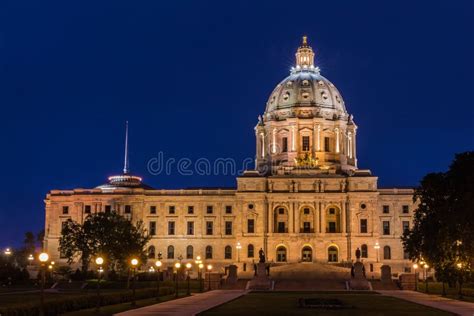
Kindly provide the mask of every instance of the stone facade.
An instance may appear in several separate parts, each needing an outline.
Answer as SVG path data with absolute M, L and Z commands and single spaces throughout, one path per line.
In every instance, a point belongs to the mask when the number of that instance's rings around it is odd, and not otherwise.
M 376 272 L 382 264 L 390 265 L 393 272 L 402 272 L 411 265 L 405 258 L 400 238 L 404 229 L 411 227 L 413 212 L 416 206 L 412 201 L 413 189 L 378 189 L 376 177 L 368 170 L 357 169 L 356 146 L 356 126 L 351 115 L 347 113 L 342 97 L 332 83 L 322 77 L 313 63 L 314 53 L 305 40 L 296 55 L 298 63 L 290 75 L 271 93 L 265 113 L 256 126 L 256 167 L 237 178 L 237 188 L 229 189 L 157 190 L 143 184 L 140 178 L 129 174 L 127 161 L 122 175 L 109 178 L 109 183 L 93 189 L 51 190 L 46 198 L 45 246 L 54 261 L 65 262 L 60 256 L 58 245 L 62 223 L 69 219 L 81 222 L 91 213 L 113 210 L 135 221 L 143 221 L 152 238 L 148 245 L 150 265 L 161 251 L 165 264 L 171 265 L 180 256 L 186 261 L 199 256 L 219 269 L 232 264 L 249 266 L 258 260 L 258 250 L 264 249 L 268 261 L 276 263 L 312 262 L 316 261 L 335 263 L 354 260 L 357 247 L 361 250 L 362 261 Z

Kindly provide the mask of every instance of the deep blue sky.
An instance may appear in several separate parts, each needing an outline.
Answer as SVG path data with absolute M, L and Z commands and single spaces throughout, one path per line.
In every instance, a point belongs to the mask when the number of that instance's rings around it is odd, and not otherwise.
M 287 75 L 302 35 L 307 34 L 323 74 L 339 88 L 358 125 L 358 148 L 359 168 L 369 168 L 377 175 L 381 186 L 414 186 L 426 172 L 446 170 L 455 153 L 474 149 L 473 1 L 308 1 L 293 3 L 286 1 L 214 1 L 60 1 L 56 2 L 15 0 L 0 2 L 0 102 L 1 116 L 0 247 L 19 243 L 24 231 L 41 229 L 44 221 L 44 198 L 48 190 L 95 186 L 104 182 L 107 176 L 121 171 L 122 163 L 124 120 L 130 120 L 131 169 L 156 188 L 171 188 L 195 186 L 234 186 L 235 176 L 194 177 L 174 175 L 151 176 L 146 170 L 146 162 L 161 151 L 168 157 L 211 158 L 232 157 L 239 161 L 254 155 L 254 127 L 274 86 Z

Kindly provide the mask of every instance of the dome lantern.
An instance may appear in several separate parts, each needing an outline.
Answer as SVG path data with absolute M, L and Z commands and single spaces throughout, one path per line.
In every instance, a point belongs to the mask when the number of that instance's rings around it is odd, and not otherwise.
M 315 55 L 312 49 L 308 44 L 307 40 L 307 36 L 303 36 L 301 45 L 298 49 L 295 55 L 296 57 L 296 66 L 299 67 L 303 68 L 310 67 L 314 67 L 314 57 Z

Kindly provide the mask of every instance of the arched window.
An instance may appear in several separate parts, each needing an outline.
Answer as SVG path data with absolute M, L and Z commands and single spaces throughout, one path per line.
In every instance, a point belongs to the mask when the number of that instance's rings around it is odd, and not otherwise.
M 212 259 L 213 257 L 213 250 L 211 246 L 206 246 L 205 253 L 205 258 L 208 259 Z
M 154 246 L 150 246 L 148 249 L 148 258 L 152 259 L 155 258 L 155 248 Z
M 254 258 L 254 246 L 251 244 L 249 244 L 247 250 L 247 257 L 250 258 Z
M 368 248 L 366 244 L 363 244 L 361 247 L 361 257 L 364 258 L 368 258 Z
M 386 260 L 390 260 L 391 258 L 391 250 L 389 246 L 384 246 L 383 253 L 384 251 L 384 259 Z
M 328 262 L 338 262 L 338 251 L 337 247 L 333 246 L 332 246 L 328 248 Z
M 225 249 L 225 259 L 232 259 L 232 247 L 230 246 L 226 246 Z
M 168 245 L 167 252 L 167 258 L 170 259 L 174 259 L 174 247 L 170 245 L 169 247 Z
M 186 258 L 189 259 L 193 259 L 193 247 L 194 246 L 188 245 L 186 249 Z
M 286 262 L 287 260 L 287 252 L 285 247 L 283 246 L 279 246 L 276 251 L 276 261 L 279 262 Z

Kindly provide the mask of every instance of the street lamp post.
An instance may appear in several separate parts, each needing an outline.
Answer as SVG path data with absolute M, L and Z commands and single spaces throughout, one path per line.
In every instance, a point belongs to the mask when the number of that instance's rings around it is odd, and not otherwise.
M 428 264 L 425 263 L 423 267 L 424 268 L 424 272 L 425 286 L 425 293 L 428 293 L 428 284 L 427 269 L 429 268 Z
M 188 296 L 191 295 L 190 290 L 190 270 L 192 266 L 192 264 L 188 262 L 186 265 L 187 277 L 187 294 Z
M 376 261 L 378 264 L 379 260 L 379 252 L 380 246 L 378 242 L 376 242 L 375 246 L 374 244 L 374 248 L 376 251 Z
M 463 279 L 463 273 L 462 269 L 463 267 L 462 263 L 457 263 L 456 265 L 459 270 L 459 278 L 458 276 L 459 290 L 458 295 L 459 299 L 462 299 L 463 297 L 462 291 Z
M 158 259 L 155 263 L 156 268 L 157 266 L 157 295 L 156 300 L 159 301 L 160 299 L 160 276 L 162 263 L 161 260 L 161 254 L 158 255 Z
M 208 289 L 210 292 L 211 288 L 211 274 L 212 266 L 210 263 L 208 266 L 207 264 L 208 278 Z
M 175 281 L 175 298 L 177 298 L 179 297 L 178 290 L 179 292 L 179 287 L 178 278 L 179 274 L 178 273 L 181 266 L 181 264 L 180 262 L 176 262 L 175 265 L 176 270 Z
M 201 293 L 203 291 L 202 280 L 202 270 L 204 266 L 201 259 L 201 256 L 197 256 L 195 262 L 198 267 L 198 275 L 199 289 Z
M 236 246 L 237 252 L 238 261 L 240 264 L 240 251 L 242 247 L 240 241 L 239 243 L 238 241 Z
M 138 259 L 134 258 L 132 260 L 131 258 L 132 272 L 132 301 L 131 305 L 134 306 L 136 306 L 136 288 L 135 284 L 136 274 L 136 268 L 138 264 Z
M 203 263 L 199 263 L 198 267 L 199 271 L 198 269 L 199 273 L 198 271 L 199 277 L 199 284 L 200 292 L 203 292 L 202 271 L 204 267 L 204 264 Z
M 101 257 L 97 257 L 95 260 L 95 262 L 98 267 L 97 269 L 98 273 L 97 292 L 97 302 L 96 311 L 99 312 L 100 310 L 101 305 L 100 286 L 101 278 L 103 270 L 102 266 L 104 262 L 104 259 Z
M 39 260 L 41 264 L 40 268 L 41 278 L 40 298 L 40 306 L 41 310 L 40 311 L 40 315 L 45 315 L 44 298 L 45 277 L 46 271 L 46 263 L 49 259 L 49 255 L 48 254 L 43 252 L 39 256 Z
M 417 268 L 418 270 L 418 264 L 414 263 L 416 264 L 413 264 L 413 266 L 415 273 L 415 291 L 419 290 L 418 289 L 417 285 L 418 281 Z

